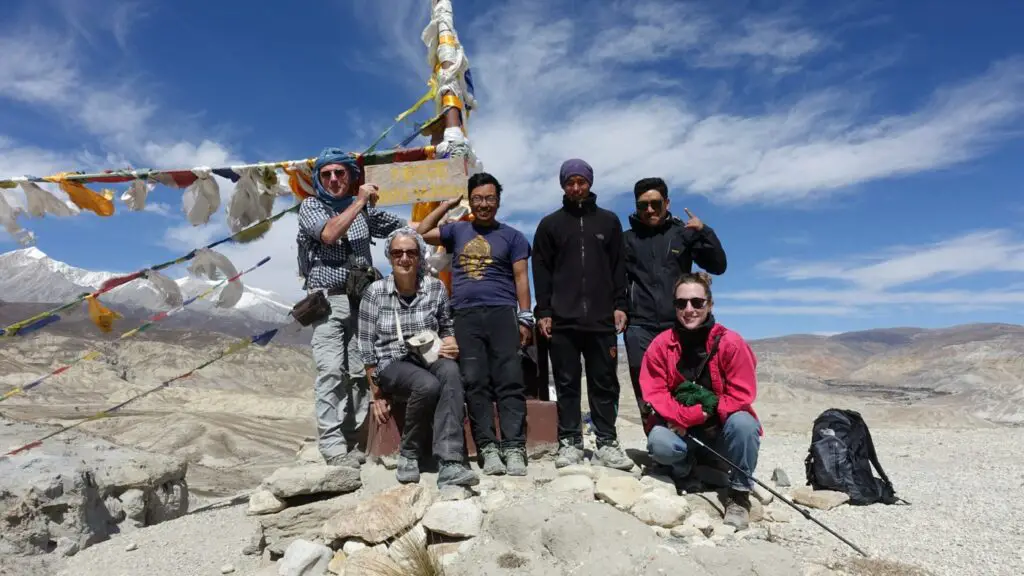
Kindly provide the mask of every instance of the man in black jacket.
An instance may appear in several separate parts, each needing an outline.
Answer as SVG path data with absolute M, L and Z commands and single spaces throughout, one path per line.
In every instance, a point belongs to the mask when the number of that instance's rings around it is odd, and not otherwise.
M 630 322 L 624 338 L 632 384 L 642 420 L 647 416 L 639 384 L 639 375 L 642 358 L 650 343 L 656 335 L 672 327 L 676 316 L 672 300 L 674 283 L 682 274 L 691 272 L 694 262 L 710 274 L 719 275 L 725 272 L 727 264 L 725 253 L 715 232 L 684 207 L 688 220 L 684 223 L 669 212 L 668 187 L 662 178 L 644 178 L 635 183 L 636 213 L 629 216 L 631 228 L 624 233 L 625 264 L 629 285 L 628 310 Z
M 585 360 L 590 411 L 597 439 L 595 463 L 616 469 L 629 470 L 634 465 L 619 446 L 615 427 L 620 389 L 617 373 L 617 334 L 624 330 L 626 323 L 626 276 L 622 253 L 622 226 L 616 214 L 597 206 L 596 195 L 592 193 L 593 169 L 583 160 L 571 159 L 562 164 L 559 181 L 564 191 L 562 208 L 544 217 L 538 225 L 533 244 L 533 275 L 537 301 L 535 314 L 539 331 L 551 339 L 549 348 L 557 395 L 559 450 L 555 465 L 561 467 L 583 462 L 583 446 L 581 406 L 581 354 Z

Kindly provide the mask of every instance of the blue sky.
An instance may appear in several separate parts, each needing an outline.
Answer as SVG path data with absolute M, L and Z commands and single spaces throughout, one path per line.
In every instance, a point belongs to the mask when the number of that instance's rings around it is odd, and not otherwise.
M 1019 34 L 1024 8 L 1019 2 L 922 2 L 780 3 L 769 6 L 724 2 L 566 0 L 455 0 L 456 26 L 471 63 L 480 107 L 468 126 L 471 143 L 484 165 L 506 185 L 502 216 L 530 235 L 540 216 L 558 205 L 557 167 L 564 158 L 579 156 L 593 164 L 599 202 L 627 219 L 634 180 L 658 174 L 669 181 L 674 211 L 687 207 L 719 232 L 729 256 L 729 270 L 714 282 L 718 318 L 749 337 L 910 325 L 931 327 L 978 321 L 1024 322 L 1024 161 L 1024 43 Z M 327 144 L 360 150 L 423 92 L 428 71 L 420 33 L 428 18 L 427 0 L 284 3 L 16 0 L 5 2 L 0 36 L 0 171 L 3 176 L 134 166 L 183 168 L 311 157 Z M 170 258 L 227 233 L 223 209 L 205 226 L 193 227 L 183 218 L 179 191 L 160 186 L 150 194 L 148 211 L 132 213 L 118 202 L 118 215 L 104 220 L 92 215 L 19 221 L 51 257 L 85 268 L 128 271 Z M 294 219 L 285 218 L 261 241 L 224 250 L 241 269 L 268 254 L 274 259 L 247 282 L 293 297 L 300 292 L 294 269 Z M 0 252 L 19 247 L 0 233 Z M 221 180 L 221 195 L 227 201 L 232 186 Z M 3 192 L 15 204 L 20 192 Z

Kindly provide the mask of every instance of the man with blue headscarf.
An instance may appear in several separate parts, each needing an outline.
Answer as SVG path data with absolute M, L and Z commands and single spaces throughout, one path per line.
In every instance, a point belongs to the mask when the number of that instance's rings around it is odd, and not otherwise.
M 313 182 L 316 194 L 303 200 L 299 210 L 298 255 L 299 268 L 306 292 L 325 291 L 331 310 L 326 319 L 313 323 L 312 350 L 317 374 L 314 386 L 319 450 L 328 465 L 343 465 L 358 468 L 365 460 L 365 453 L 358 447 L 368 411 L 370 392 L 356 338 L 357 312 L 352 307 L 346 286 L 354 268 L 372 265 L 371 238 L 384 238 L 407 223 L 395 214 L 376 209 L 377 187 L 372 184 L 358 185 L 361 172 L 354 155 L 335 148 L 325 148 L 316 160 L 313 169 Z

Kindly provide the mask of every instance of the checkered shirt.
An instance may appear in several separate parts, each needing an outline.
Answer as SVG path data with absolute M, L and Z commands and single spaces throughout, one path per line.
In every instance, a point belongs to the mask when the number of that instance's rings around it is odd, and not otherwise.
M 360 351 L 365 365 L 376 366 L 378 374 L 391 363 L 405 357 L 407 353 L 405 342 L 399 340 L 395 320 L 395 310 L 398 313 L 404 338 L 409 338 L 424 330 L 434 330 L 442 338 L 454 336 L 454 328 L 447 289 L 439 279 L 428 275 L 421 280 L 416 296 L 411 304 L 406 304 L 399 295 L 392 275 L 372 283 L 364 294 L 358 316 L 358 339 Z
M 346 236 L 356 257 L 364 259 L 366 264 L 372 265 L 371 238 L 385 239 L 392 231 L 406 225 L 405 220 L 391 213 L 370 207 L 360 212 L 350 226 L 345 236 L 332 245 L 324 245 L 321 240 L 321 234 L 328 220 L 340 213 L 316 197 L 310 197 L 303 200 L 299 210 L 299 230 L 296 238 L 300 261 L 305 255 L 309 265 L 304 288 L 308 290 L 340 288 L 344 287 L 348 272 L 346 265 L 349 255 L 344 240 Z

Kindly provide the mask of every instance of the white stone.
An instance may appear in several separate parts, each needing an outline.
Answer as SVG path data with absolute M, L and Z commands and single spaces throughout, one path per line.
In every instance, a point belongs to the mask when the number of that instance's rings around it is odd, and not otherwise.
M 560 476 L 549 484 L 547 489 L 553 492 L 560 493 L 566 493 L 576 495 L 580 497 L 584 500 L 594 500 L 594 485 L 592 480 L 587 475 L 576 475 Z
M 360 551 L 369 548 L 364 542 L 357 540 L 353 539 L 346 541 L 343 545 L 342 550 L 347 556 L 351 556 Z
M 644 493 L 644 487 L 640 481 L 628 476 L 603 476 L 596 483 L 595 495 L 598 499 L 618 507 L 625 509 L 631 508 Z
M 673 495 L 669 496 L 661 492 L 651 492 L 643 495 L 633 506 L 630 510 L 631 514 L 641 521 L 649 525 L 656 525 L 670 528 L 683 523 L 689 511 L 689 507 L 685 498 Z
M 288 546 L 283 557 L 278 563 L 278 576 L 322 576 L 327 569 L 334 555 L 333 551 L 326 546 L 301 539 L 297 539 Z
M 220 573 L 223 574 L 229 574 L 234 572 L 235 570 L 234 566 L 233 566 L 229 564 L 224 564 L 220 569 Z
M 273 514 L 285 509 L 287 505 L 268 490 L 260 488 L 256 490 L 250 495 L 248 505 L 247 514 L 252 515 Z
M 452 537 L 473 537 L 478 536 L 483 519 L 483 513 L 475 503 L 467 500 L 457 501 L 437 502 L 430 507 L 423 518 L 423 526 L 432 532 Z

